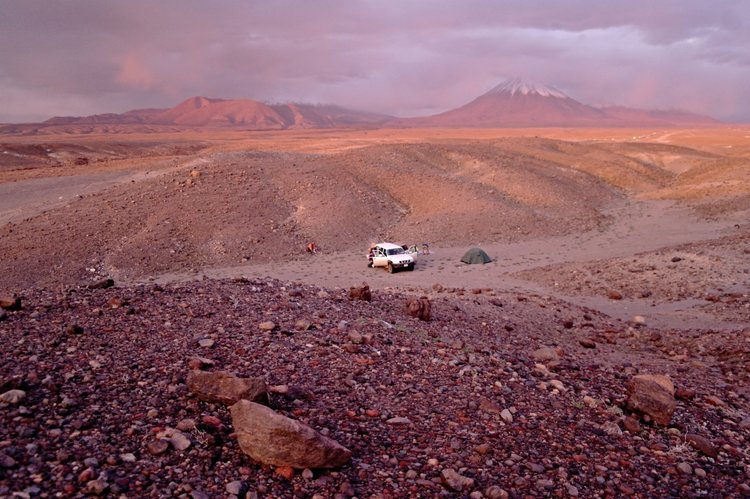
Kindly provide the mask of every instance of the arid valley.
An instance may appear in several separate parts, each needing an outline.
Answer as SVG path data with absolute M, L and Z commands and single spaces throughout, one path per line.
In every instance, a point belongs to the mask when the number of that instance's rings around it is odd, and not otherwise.
M 0 497 L 108 495 L 115 497 L 742 497 L 750 494 L 750 127 L 742 125 L 650 128 L 369 128 L 251 131 L 170 126 L 72 124 L 0 134 L 0 337 L 3 343 L 0 371 Z M 241 451 L 227 404 L 205 398 L 187 379 L 198 369 L 263 380 L 269 407 L 347 448 L 351 455 L 345 464 L 326 468 L 259 463 Z M 390 273 L 366 266 L 368 246 L 383 241 L 430 246 L 411 272 Z M 637 377 L 669 379 L 668 413 L 634 403 Z M 470 247 L 482 247 L 494 261 L 468 266 L 459 260 Z

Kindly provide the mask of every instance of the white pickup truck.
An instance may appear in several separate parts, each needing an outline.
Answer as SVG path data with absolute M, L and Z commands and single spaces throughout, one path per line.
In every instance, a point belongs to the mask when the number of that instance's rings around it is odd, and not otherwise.
M 368 255 L 368 267 L 385 267 L 391 273 L 401 269 L 406 269 L 413 272 L 415 265 L 415 259 L 414 254 L 408 252 L 401 246 L 391 243 L 383 242 L 372 247 Z

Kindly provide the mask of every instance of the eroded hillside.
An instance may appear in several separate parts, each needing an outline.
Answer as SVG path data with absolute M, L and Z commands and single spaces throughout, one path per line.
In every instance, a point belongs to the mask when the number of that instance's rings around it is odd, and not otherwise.
M 712 207 L 729 199 L 745 199 L 750 189 L 742 156 L 723 157 L 714 152 L 674 145 L 559 140 L 529 137 L 476 140 L 415 141 L 340 148 L 337 152 L 319 153 L 266 151 L 240 147 L 237 143 L 193 146 L 203 150 L 161 162 L 170 165 L 158 175 L 146 175 L 69 202 L 24 220 L 18 219 L 0 229 L 3 287 L 10 289 L 38 284 L 71 284 L 109 276 L 128 281 L 163 273 L 294 259 L 303 255 L 306 242 L 313 241 L 327 253 L 361 249 L 383 238 L 408 243 L 427 241 L 448 246 L 519 240 L 587 231 L 607 225 L 611 215 L 604 212 L 615 203 L 637 198 L 686 199 L 688 192 L 711 192 Z M 76 175 L 75 165 L 68 165 L 70 175 Z M 735 209 L 737 204 L 727 203 L 725 209 Z

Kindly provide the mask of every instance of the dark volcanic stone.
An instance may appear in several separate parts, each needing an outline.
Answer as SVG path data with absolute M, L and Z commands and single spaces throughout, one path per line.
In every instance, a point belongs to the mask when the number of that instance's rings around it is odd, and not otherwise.
M 708 439 L 700 435 L 688 433 L 685 437 L 686 441 L 694 448 L 705 455 L 712 458 L 716 458 L 718 455 L 718 448 Z
M 0 298 L 0 309 L 3 309 L 12 311 L 16 311 L 22 309 L 21 302 L 21 297 L 11 297 L 5 296 Z

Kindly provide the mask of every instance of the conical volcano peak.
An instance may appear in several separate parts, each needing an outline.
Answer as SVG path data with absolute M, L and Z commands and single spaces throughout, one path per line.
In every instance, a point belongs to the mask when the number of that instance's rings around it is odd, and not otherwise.
M 490 90 L 487 94 L 503 94 L 512 96 L 517 95 L 528 95 L 535 94 L 544 97 L 553 97 L 566 99 L 569 98 L 565 93 L 553 87 L 536 82 L 520 79 L 522 78 L 513 78 L 502 83 Z

